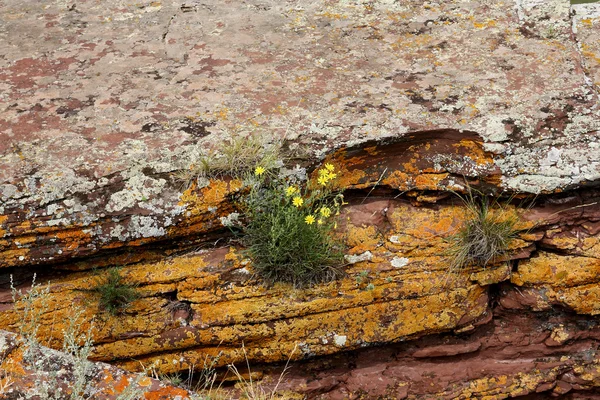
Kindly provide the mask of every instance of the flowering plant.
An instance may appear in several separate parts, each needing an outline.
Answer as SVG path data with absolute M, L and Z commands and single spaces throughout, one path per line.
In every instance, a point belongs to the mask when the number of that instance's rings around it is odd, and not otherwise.
M 316 178 L 301 186 L 284 179 L 273 178 L 264 168 L 256 168 L 250 191 L 243 201 L 243 207 L 247 222 L 243 228 L 244 240 L 253 263 L 254 268 L 261 277 L 270 283 L 285 282 L 298 286 L 304 286 L 334 279 L 342 274 L 339 268 L 343 260 L 342 245 L 334 237 L 334 231 L 337 226 L 335 219 L 344 203 L 343 193 L 334 189 L 334 182 L 337 177 L 334 165 L 329 163 L 318 171 Z

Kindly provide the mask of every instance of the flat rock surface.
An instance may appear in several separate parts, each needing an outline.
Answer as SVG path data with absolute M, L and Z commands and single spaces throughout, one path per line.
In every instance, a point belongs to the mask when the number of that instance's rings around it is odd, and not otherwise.
M 233 132 L 262 133 L 308 145 L 317 157 L 332 148 L 369 139 L 402 136 L 412 132 L 442 128 L 476 132 L 496 155 L 506 187 L 533 192 L 547 191 L 599 178 L 599 52 L 597 39 L 600 27 L 598 5 L 579 6 L 573 19 L 566 1 L 471 2 L 311 1 L 113 1 L 109 4 L 94 1 L 38 3 L 4 0 L 0 4 L 0 197 L 3 209 L 29 201 L 48 203 L 101 186 L 116 173 L 129 177 L 135 166 L 150 167 L 157 173 L 183 167 L 197 145 L 206 146 Z

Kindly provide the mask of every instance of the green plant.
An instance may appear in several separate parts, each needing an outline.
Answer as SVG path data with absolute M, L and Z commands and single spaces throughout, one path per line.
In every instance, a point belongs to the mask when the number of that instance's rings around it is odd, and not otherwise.
M 343 194 L 333 191 L 332 182 L 337 176 L 333 165 L 327 164 L 319 172 L 315 181 L 309 181 L 305 188 L 292 184 L 285 180 L 267 176 L 267 169 L 259 165 L 255 169 L 256 178 L 242 204 L 247 222 L 243 228 L 244 237 L 243 242 L 247 247 L 255 270 L 267 283 L 284 282 L 300 287 L 334 279 L 342 274 L 339 268 L 343 260 L 342 247 L 340 242 L 334 239 L 335 219 L 343 202 Z
M 34 274 L 32 280 L 32 285 L 29 291 L 25 293 L 15 288 L 12 274 L 10 277 L 10 281 L 12 300 L 15 305 L 15 310 L 19 313 L 20 317 L 17 323 L 17 332 L 21 335 L 28 345 L 27 349 L 33 348 L 39 345 L 38 337 L 38 333 L 41 322 L 42 315 L 48 312 L 49 308 L 47 299 L 50 293 L 50 284 L 43 287 L 36 283 L 36 274 Z
M 108 270 L 106 277 L 100 279 L 100 281 L 96 287 L 91 290 L 97 294 L 100 309 L 107 312 L 111 315 L 115 315 L 123 311 L 130 303 L 139 298 L 139 294 L 137 291 L 135 286 L 124 283 L 120 273 L 120 268 L 115 267 Z
M 449 253 L 452 257 L 451 270 L 458 270 L 470 266 L 486 267 L 490 264 L 501 260 L 507 257 L 511 242 L 516 238 L 518 231 L 516 227 L 518 220 L 516 214 L 496 201 L 491 201 L 481 193 L 474 194 L 470 188 L 466 197 L 460 196 L 467 209 L 467 218 L 457 233 L 450 238 L 451 245 Z
M 368 280 L 369 276 L 369 271 L 367 270 L 362 270 L 356 277 L 356 283 L 359 284 L 364 283 L 362 282 Z

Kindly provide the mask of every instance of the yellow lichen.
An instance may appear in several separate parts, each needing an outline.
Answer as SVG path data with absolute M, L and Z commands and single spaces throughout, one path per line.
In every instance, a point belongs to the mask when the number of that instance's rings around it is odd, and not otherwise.
M 347 238 L 348 236 L 347 245 L 350 247 L 349 254 L 359 254 L 369 250 L 372 251 L 382 244 L 382 236 L 375 226 L 360 227 L 356 227 L 350 224 L 347 229 Z

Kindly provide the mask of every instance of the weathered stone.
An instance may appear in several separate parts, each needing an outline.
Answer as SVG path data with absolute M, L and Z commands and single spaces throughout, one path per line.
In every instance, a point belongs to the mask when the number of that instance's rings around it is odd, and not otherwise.
M 600 222 L 600 137 L 599 5 L 570 6 L 564 1 L 471 2 L 305 1 L 221 2 L 90 2 L 37 4 L 10 0 L 0 3 L 0 163 L 0 328 L 17 330 L 22 304 L 11 304 L 8 273 L 23 287 L 34 271 L 53 281 L 38 333 L 56 348 L 72 304 L 85 306 L 83 330 L 93 324 L 94 358 L 133 370 L 152 365 L 163 373 L 184 371 L 215 356 L 217 366 L 250 361 L 272 378 L 271 362 L 325 356 L 295 367 L 282 387 L 310 397 L 347 398 L 386 396 L 393 398 L 502 398 L 535 395 L 593 394 L 600 382 L 597 349 L 600 338 L 593 316 L 600 313 L 598 270 Z M 350 204 L 342 211 L 338 231 L 348 246 L 344 279 L 306 289 L 262 285 L 239 247 L 223 240 L 230 231 L 221 223 L 236 210 L 234 199 L 244 191 L 242 181 L 228 177 L 181 182 L 180 176 L 234 133 L 280 142 L 306 167 L 332 161 Z M 467 194 L 471 188 L 512 203 L 502 211 L 518 217 L 519 237 L 511 243 L 510 255 L 487 267 L 450 271 L 449 239 L 470 214 L 455 193 Z M 98 309 L 93 288 L 113 265 L 121 265 L 125 281 L 137 285 L 142 296 L 115 318 Z M 520 200 L 532 193 L 541 194 L 531 206 Z M 18 355 L 15 341 L 5 351 Z
M 599 355 L 595 348 L 600 332 L 599 325 L 593 318 L 560 312 L 525 314 L 520 310 L 513 312 L 497 307 L 490 323 L 479 327 L 469 335 L 435 335 L 399 344 L 337 355 L 326 360 L 316 360 L 293 365 L 283 385 L 317 399 L 338 399 L 355 397 L 374 398 L 381 396 L 397 399 L 512 398 L 540 393 L 541 398 L 548 398 L 569 388 L 578 391 L 573 398 L 598 399 Z M 558 328 L 570 331 L 571 339 L 558 344 L 549 342 Z M 265 376 L 277 376 L 279 368 L 266 368 Z
M 89 255 L 220 228 L 219 218 L 230 213 L 211 187 L 205 195 L 207 205 L 189 205 L 172 175 L 198 161 L 200 150 L 222 142 L 229 132 L 269 132 L 274 139 L 285 139 L 291 148 L 310 148 L 311 157 L 321 157 L 334 148 L 385 139 L 400 139 L 393 149 L 396 161 L 373 177 L 396 189 L 460 189 L 456 175 L 477 176 L 499 187 L 535 193 L 549 192 L 596 180 L 600 174 L 597 132 L 600 126 L 597 83 L 596 36 L 598 31 L 597 6 L 578 7 L 573 18 L 565 1 L 520 2 L 514 7 L 487 2 L 425 4 L 419 1 L 375 4 L 325 2 L 320 4 L 297 0 L 291 3 L 268 2 L 237 7 L 214 0 L 197 6 L 179 2 L 113 2 L 110 7 L 88 2 L 70 6 L 55 2 L 39 7 L 8 0 L 1 7 L 3 105 L 0 126 L 4 139 L 0 145 L 0 267 L 55 263 Z M 370 167 L 351 162 L 350 170 L 370 176 Z
M 96 319 L 94 338 L 96 344 L 94 359 L 114 361 L 132 370 L 144 365 L 153 365 L 164 372 L 180 371 L 201 363 L 207 354 L 215 355 L 220 352 L 219 365 L 242 361 L 241 344 L 245 342 L 249 360 L 261 362 L 281 361 L 300 342 L 300 351 L 295 357 L 328 354 L 372 344 L 406 339 L 467 326 L 480 320 L 488 313 L 485 286 L 480 286 L 466 275 L 450 276 L 447 271 L 448 257 L 437 254 L 445 246 L 443 238 L 456 229 L 464 215 L 459 207 L 418 208 L 402 200 L 375 201 L 381 213 L 387 208 L 385 221 L 374 226 L 381 237 L 381 246 L 371 245 L 372 257 L 347 268 L 348 278 L 309 289 L 291 291 L 285 286 L 265 287 L 252 276 L 252 265 L 233 248 L 207 250 L 162 261 L 129 266 L 124 275 L 128 282 L 138 285 L 143 298 L 134 303 L 123 316 L 112 317 L 93 306 L 86 307 L 86 321 Z M 88 290 L 101 281 L 101 277 L 84 273 L 53 281 L 49 303 L 52 317 L 43 318 L 49 325 L 40 327 L 40 334 L 60 340 L 60 332 L 53 321 L 67 320 L 71 303 L 94 305 L 96 296 Z M 370 200 L 362 204 L 348 206 L 343 216 L 347 227 L 352 232 L 359 229 L 364 210 L 374 210 Z M 188 319 L 183 321 L 173 317 L 172 302 L 185 302 L 190 308 Z M 0 326 L 15 326 L 19 315 L 7 310 L 0 318 Z M 391 236 L 397 236 L 401 233 L 414 236 L 409 246 L 388 241 Z M 367 290 L 367 282 L 354 279 L 366 270 L 373 290 Z M 399 258 L 406 258 L 406 263 L 401 269 L 393 264 Z M 336 342 L 335 335 L 346 339 Z M 506 280 L 505 272 L 498 276 Z
M 161 381 L 138 374 L 129 373 L 104 363 L 90 363 L 87 367 L 85 393 L 74 394 L 75 368 L 80 368 L 77 361 L 72 356 L 43 346 L 39 346 L 32 350 L 35 354 L 27 355 L 27 344 L 23 338 L 11 333 L 0 330 L 0 397 L 8 399 L 18 399 L 31 398 L 26 396 L 41 396 L 40 390 L 42 382 L 50 385 L 50 395 L 54 398 L 75 398 L 83 397 L 98 399 L 115 399 L 122 393 L 140 394 L 134 398 L 157 400 L 186 399 L 190 398 L 190 393 L 186 390 L 168 385 Z M 55 381 L 50 378 L 54 373 Z

